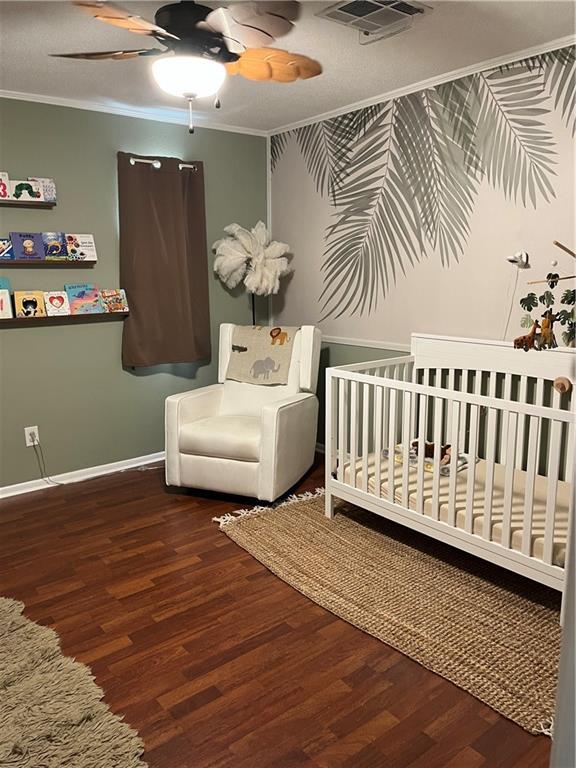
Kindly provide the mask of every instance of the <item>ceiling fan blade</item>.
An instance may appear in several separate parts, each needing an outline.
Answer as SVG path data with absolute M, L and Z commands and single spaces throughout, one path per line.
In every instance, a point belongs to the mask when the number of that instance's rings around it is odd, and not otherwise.
M 92 17 L 111 25 L 122 28 L 137 34 L 153 36 L 160 38 L 167 38 L 180 39 L 155 24 L 144 19 L 138 15 L 132 14 L 119 6 L 102 0 L 73 0 L 74 5 L 91 15 Z
M 256 6 L 259 13 L 266 13 L 279 16 L 291 21 L 295 21 L 300 17 L 301 7 L 301 3 L 294 0 L 287 0 L 283 2 L 279 0 L 265 1 L 260 1 L 256 0 L 255 2 L 246 3 L 246 5 Z
M 308 79 L 321 74 L 322 70 L 320 63 L 306 56 L 272 48 L 261 48 L 257 49 L 249 49 L 242 54 L 237 61 L 226 65 L 227 72 L 231 75 L 240 75 L 248 79 L 259 81 L 292 82 L 298 79 Z
M 294 26 L 291 19 L 298 17 L 300 4 L 296 2 L 248 2 L 236 3 L 228 8 L 220 8 L 207 15 L 204 25 L 224 36 L 226 40 L 231 42 L 235 47 L 228 46 L 234 52 L 239 52 L 238 45 L 242 48 L 257 48 L 271 44 L 278 38 L 288 34 Z
M 159 49 L 138 49 L 134 50 L 124 50 L 97 52 L 74 53 L 62 54 L 49 54 L 54 57 L 73 59 L 98 60 L 104 60 L 108 59 L 117 60 L 123 60 L 135 58 L 140 56 L 155 55 L 161 54 L 166 52 Z

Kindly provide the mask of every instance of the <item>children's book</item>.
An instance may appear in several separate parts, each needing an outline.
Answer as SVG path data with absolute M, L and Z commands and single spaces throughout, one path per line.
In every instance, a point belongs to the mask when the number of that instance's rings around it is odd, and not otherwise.
M 12 257 L 17 260 L 45 260 L 44 246 L 41 234 L 35 233 L 11 232 L 10 236 L 12 243 L 14 256 Z
M 9 318 L 13 317 L 12 308 L 12 303 L 10 293 L 10 291 L 4 288 L 0 288 L 0 318 Z
M 43 291 L 33 290 L 31 291 L 14 291 L 14 300 L 16 313 L 16 317 L 35 317 L 46 316 L 46 314 Z
M 11 199 L 12 195 L 11 196 L 10 183 L 8 173 L 0 170 L 0 199 L 4 200 Z
M 52 316 L 67 315 L 71 314 L 69 301 L 67 293 L 64 291 L 44 291 L 44 297 L 46 312 L 47 316 Z
M 94 238 L 92 234 L 71 234 L 67 233 L 66 238 L 69 258 L 74 260 L 85 261 L 97 261 L 97 256 Z
M 10 180 L 10 189 L 12 197 L 16 200 L 25 201 L 32 201 L 39 202 L 44 201 L 44 196 L 42 188 L 39 182 L 26 180 Z
M 66 284 L 65 288 L 69 301 L 71 314 L 87 314 L 104 312 L 103 306 L 100 299 L 98 287 L 92 284 Z
M 100 296 L 105 312 L 128 312 L 129 309 L 124 289 L 104 289 L 100 291 Z
M 11 260 L 15 259 L 11 238 L 0 238 L 0 260 Z
M 45 257 L 48 260 L 68 260 L 68 255 L 66 237 L 63 232 L 42 232 L 42 239 L 44 247 Z
M 11 284 L 9 278 L 5 277 L 0 277 L 0 290 L 6 290 L 10 293 L 12 289 L 11 288 Z
M 44 201 L 56 203 L 57 200 L 56 187 L 54 179 L 42 177 L 28 177 L 28 181 L 39 183 L 43 193 Z

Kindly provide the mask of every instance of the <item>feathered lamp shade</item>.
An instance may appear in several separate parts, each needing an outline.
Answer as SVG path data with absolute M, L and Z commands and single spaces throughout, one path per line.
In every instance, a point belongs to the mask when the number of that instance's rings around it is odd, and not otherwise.
M 280 278 L 289 273 L 291 269 L 285 256 L 290 250 L 287 244 L 270 240 L 270 235 L 264 223 L 260 221 L 250 231 L 237 224 L 231 224 L 224 229 L 228 236 L 213 243 L 215 255 L 214 270 L 222 282 L 231 289 L 243 282 L 247 292 L 252 294 L 252 304 L 253 322 L 255 322 L 254 295 L 267 296 L 278 293 L 280 285 Z

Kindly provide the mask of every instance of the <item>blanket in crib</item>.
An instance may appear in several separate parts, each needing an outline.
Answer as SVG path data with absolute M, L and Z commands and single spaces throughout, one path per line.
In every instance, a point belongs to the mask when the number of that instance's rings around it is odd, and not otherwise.
M 469 467 L 469 458 L 468 454 L 462 453 L 458 453 L 455 467 L 457 473 Z M 394 451 L 394 460 L 396 464 L 403 465 L 403 456 L 404 450 L 402 444 L 396 444 Z M 418 466 L 418 454 L 414 447 L 410 446 L 408 457 L 408 463 L 413 466 Z M 439 473 L 444 476 L 449 476 L 451 471 L 451 465 L 449 461 L 440 465 Z M 427 457 L 424 460 L 424 471 L 430 473 L 434 473 L 434 461 Z M 384 449 L 381 454 L 388 459 L 389 456 L 389 449 Z
M 227 371 L 226 378 L 245 383 L 265 385 L 287 385 L 295 335 L 299 328 L 293 327 L 236 326 L 233 331 L 231 352 Z

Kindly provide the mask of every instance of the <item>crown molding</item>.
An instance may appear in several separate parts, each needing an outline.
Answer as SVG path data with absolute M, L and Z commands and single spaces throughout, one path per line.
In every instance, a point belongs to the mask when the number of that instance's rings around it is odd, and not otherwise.
M 424 80 L 363 100 L 311 117 L 273 129 L 268 132 L 270 136 L 282 133 L 319 122 L 351 112 L 359 109 L 440 85 L 490 68 L 509 64 L 524 58 L 541 54 L 576 44 L 576 35 L 572 34 L 552 41 L 498 57 L 486 60 Z
M 0 89 L 0 98 L 10 99 L 103 113 L 152 121 L 187 126 L 188 115 L 186 111 L 172 108 L 161 108 L 157 110 L 123 106 L 103 104 L 94 102 L 6 90 Z M 217 122 L 204 118 L 201 113 L 195 112 L 195 126 L 204 129 L 266 137 L 270 132 L 266 130 L 252 129 Z

